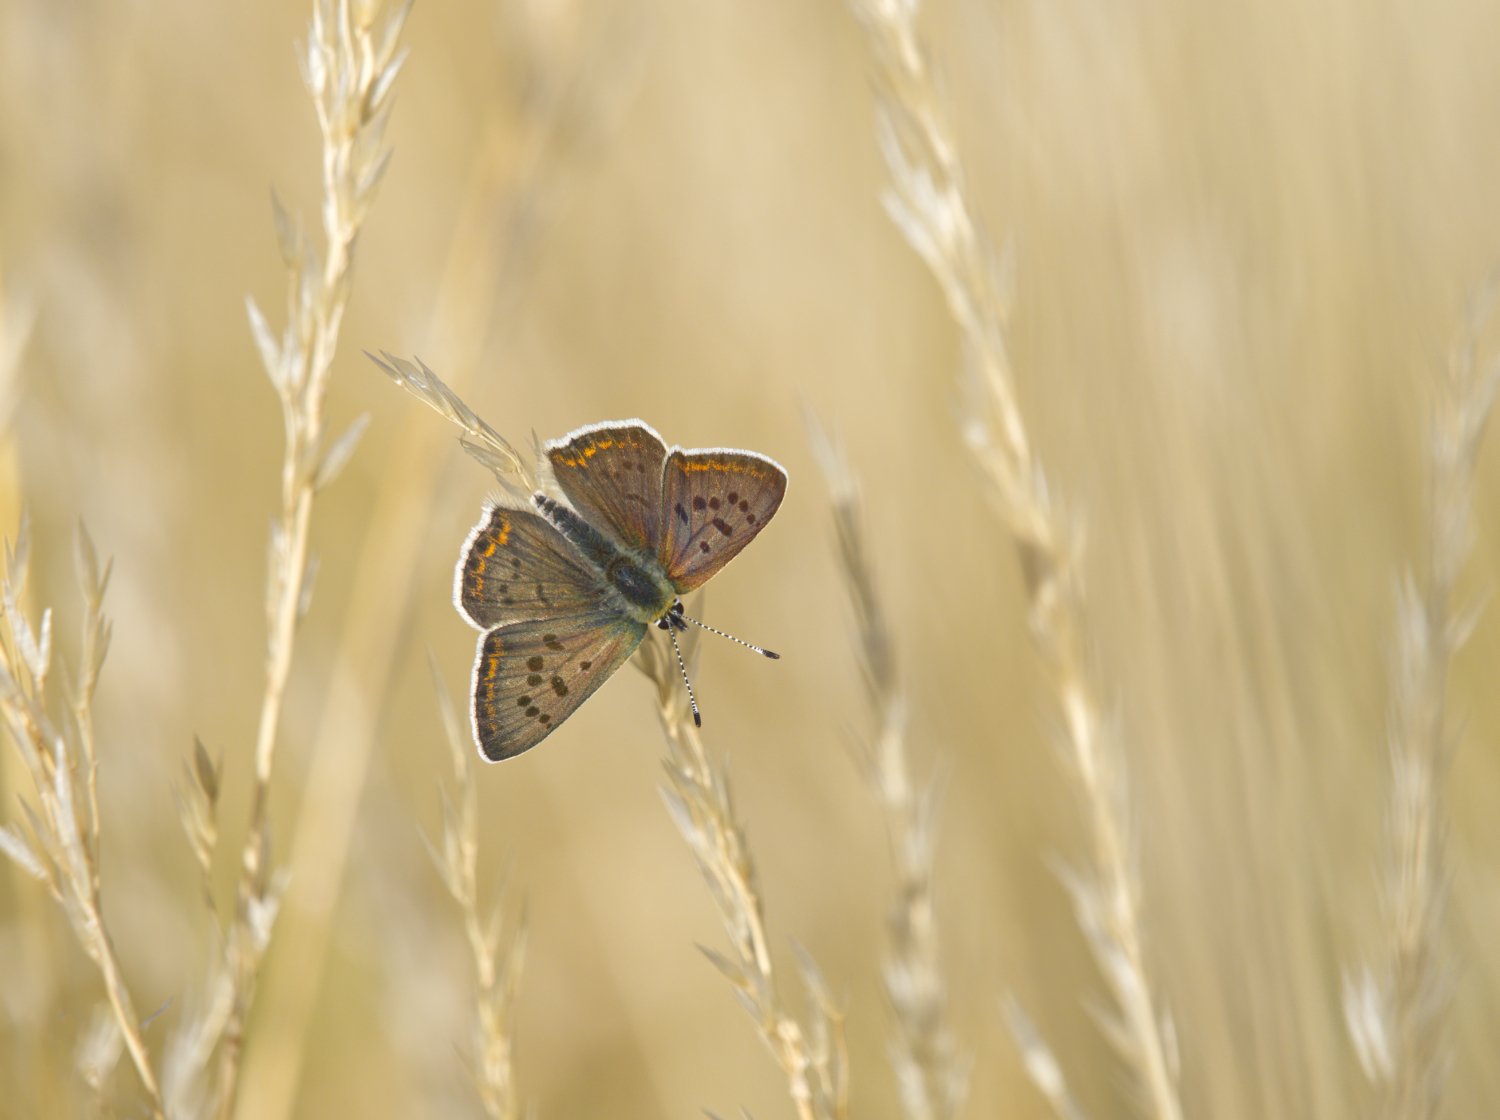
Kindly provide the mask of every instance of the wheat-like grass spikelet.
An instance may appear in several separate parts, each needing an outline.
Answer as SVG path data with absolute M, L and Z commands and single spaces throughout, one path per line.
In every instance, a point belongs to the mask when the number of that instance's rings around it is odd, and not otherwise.
M 1114 1014 L 1100 1014 L 1102 1030 L 1132 1072 L 1143 1112 L 1156 1120 L 1181 1120 L 1175 1035 L 1169 1016 L 1160 1009 L 1146 967 L 1141 918 L 1141 896 L 1132 847 L 1124 757 L 1103 714 L 1087 660 L 1089 643 L 1080 570 L 1081 535 L 1048 487 L 1016 399 L 1007 342 L 1007 298 L 997 262 L 966 197 L 962 163 L 916 29 L 917 0 L 855 0 L 854 9 L 864 28 L 874 57 L 879 98 L 877 132 L 892 182 L 882 198 L 890 217 L 931 270 L 963 335 L 969 364 L 964 387 L 970 409 L 963 433 L 993 492 L 997 512 L 1016 545 L 1029 602 L 1032 634 L 1046 661 L 1063 716 L 1063 751 L 1069 774 L 1080 792 L 1091 837 L 1089 866 L 1065 875 L 1077 918 L 1114 998 Z
M 1060 1120 L 1085 1120 L 1084 1114 L 1072 1095 L 1055 1055 L 1013 995 L 1007 995 L 1002 1002 L 1002 1009 L 1007 1021 L 1007 1026 L 1020 1053 L 1028 1078 L 1046 1100 Z
M 320 983 L 320 963 L 333 936 L 334 910 L 353 846 L 355 826 L 377 734 L 378 701 L 399 669 L 401 644 L 390 619 L 408 609 L 424 545 L 410 527 L 428 512 L 444 460 L 427 431 L 415 425 L 399 430 L 366 525 L 362 546 L 348 579 L 348 607 L 308 767 L 305 794 L 321 812 L 298 817 L 289 862 L 293 878 L 281 921 L 306 951 L 270 974 L 261 1012 L 272 1025 L 270 1042 L 250 1057 L 257 1076 L 246 1100 L 256 1120 L 286 1117 L 292 1110 Z M 559 165 L 580 149 L 578 140 L 595 118 L 601 77 L 623 57 L 616 51 L 604 67 L 586 57 L 592 37 L 578 8 L 570 3 L 541 7 L 511 0 L 502 6 L 516 35 L 510 59 L 528 78 L 512 92 L 524 139 L 519 163 L 505 133 L 490 128 L 474 158 L 467 199 L 456 218 L 441 282 L 434 293 L 426 341 L 460 377 L 477 366 L 497 311 L 512 297 Z M 462 441 L 511 490 L 519 461 L 467 408 L 463 417 L 448 411 L 450 419 L 476 426 Z M 419 380 L 424 371 L 405 363 Z
M 475 1052 L 472 1073 L 487 1116 L 494 1120 L 515 1120 L 521 1113 L 513 1062 L 515 999 L 524 960 L 526 935 L 524 917 L 509 931 L 504 920 L 505 885 L 503 881 L 482 915 L 477 882 L 478 839 L 478 797 L 469 738 L 461 727 L 437 666 L 428 654 L 458 792 L 457 801 L 443 788 L 443 831 L 441 848 L 428 847 L 445 885 L 459 905 L 476 972 Z
M 1384 944 L 1374 966 L 1345 981 L 1345 1018 L 1359 1058 L 1374 1091 L 1373 1115 L 1381 1120 L 1426 1120 L 1441 1114 L 1448 1062 L 1444 1033 L 1452 996 L 1443 935 L 1449 883 L 1445 782 L 1459 733 L 1445 722 L 1445 693 L 1450 664 L 1477 621 L 1478 603 L 1458 608 L 1453 601 L 1457 578 L 1470 547 L 1470 522 L 1475 461 L 1500 381 L 1500 359 L 1479 360 L 1477 338 L 1494 309 L 1496 293 L 1492 288 L 1476 299 L 1463 335 L 1453 350 L 1434 405 L 1429 443 L 1430 469 L 1426 530 L 1427 572 L 1421 587 L 1410 573 L 1397 585 L 1396 638 L 1392 660 L 1388 744 L 1392 774 L 1386 824 L 1387 861 L 1383 869 Z
M 840 570 L 853 608 L 856 653 L 874 729 L 860 753 L 865 779 L 884 817 L 896 876 L 896 899 L 888 919 L 890 946 L 884 966 L 884 985 L 894 1013 L 896 1030 L 890 1049 L 906 1120 L 950 1120 L 960 1112 L 967 1094 L 968 1062 L 961 1056 L 947 1017 L 947 986 L 942 967 L 933 887 L 937 824 L 938 787 L 935 779 L 921 785 L 913 780 L 906 736 L 907 708 L 896 665 L 895 648 L 878 591 L 865 537 L 858 482 L 842 452 L 810 414 L 809 437 L 829 489 Z
M 163 1064 L 163 1092 L 168 1115 L 174 1119 L 206 1116 L 212 1104 L 205 1076 L 234 1004 L 236 969 L 227 952 L 243 943 L 225 940 L 211 956 L 201 992 L 195 995 L 170 1038 Z M 218 838 L 218 807 L 223 763 L 214 763 L 202 741 L 195 736 L 192 760 L 183 760 L 182 779 L 172 788 L 182 828 L 200 872 L 205 905 L 210 917 L 218 918 L 210 885 Z M 212 928 L 215 936 L 223 936 L 216 920 Z
M 415 577 L 423 558 L 423 537 L 410 529 L 429 511 L 444 459 L 428 430 L 415 424 L 398 429 L 348 582 L 349 603 L 309 764 L 305 793 L 321 810 L 297 819 L 289 862 L 293 880 L 280 921 L 307 951 L 269 976 L 261 1011 L 274 1026 L 273 1041 L 252 1057 L 257 1083 L 249 1099 L 254 1117 L 284 1118 L 293 1106 L 301 1062 L 319 988 L 319 964 L 333 935 L 333 911 L 353 847 L 355 824 L 377 735 L 378 700 L 400 668 L 401 644 L 391 618 L 410 608 Z M 497 312 L 512 302 L 560 167 L 584 147 L 580 142 L 597 116 L 602 75 L 614 70 L 624 56 L 613 37 L 604 65 L 598 65 L 605 38 L 572 2 L 544 6 L 506 0 L 508 61 L 527 77 L 511 89 L 523 137 L 519 162 L 509 135 L 491 127 L 474 157 L 466 200 L 456 217 L 441 281 L 434 292 L 426 342 L 460 378 L 477 367 Z M 461 442 L 510 489 L 526 479 L 524 463 L 435 377 L 434 384 L 449 400 L 436 406 L 467 431 Z M 432 371 L 392 358 L 388 372 L 404 366 L 419 381 Z
M 479 416 L 420 359 L 412 362 L 383 351 L 380 358 L 366 352 L 367 356 L 396 383 L 461 429 L 460 443 L 466 453 L 488 469 L 508 492 L 526 499 L 536 488 L 535 476 L 521 454 L 491 426 Z
M 691 849 L 729 936 L 732 951 L 729 957 L 701 945 L 700 949 L 728 980 L 787 1077 L 788 1089 L 800 1120 L 845 1120 L 848 1106 L 848 1071 L 840 1013 L 814 960 L 798 945 L 797 952 L 808 992 L 810 1021 L 806 1029 L 785 1007 L 778 992 L 757 879 L 747 840 L 734 812 L 726 763 L 710 758 L 692 718 L 681 663 L 653 633 L 641 645 L 633 662 L 653 682 L 659 719 L 667 741 L 668 755 L 663 761 L 669 782 L 661 791 L 672 820 Z M 685 642 L 688 665 L 692 662 L 698 634 L 693 630 Z
M 84 607 L 81 645 L 75 681 L 62 681 L 63 704 L 59 720 L 48 714 L 47 684 L 52 667 L 51 610 L 45 610 L 35 628 L 20 607 L 27 579 L 30 546 L 28 520 L 23 512 L 14 547 L 6 543 L 4 580 L 0 585 L 0 713 L 35 787 L 36 802 L 21 801 L 30 837 L 16 824 L 0 828 L 0 848 L 21 868 L 43 883 L 64 911 L 84 951 L 100 971 L 111 1013 L 108 1019 L 95 1018 L 82 1047 L 78 1063 L 89 1086 L 98 1097 L 120 1043 L 130 1055 L 155 1118 L 166 1117 L 161 1090 L 102 910 L 99 862 L 100 823 L 92 704 L 97 678 L 110 642 L 110 624 L 101 610 L 111 565 L 100 567 L 92 541 L 80 523 L 77 533 L 75 554 Z
M 338 438 L 326 444 L 325 401 L 341 324 L 349 293 L 354 245 L 391 155 L 383 137 L 394 101 L 393 84 L 406 54 L 399 41 L 411 0 L 396 6 L 376 33 L 376 0 L 315 0 L 308 41 L 300 56 L 304 80 L 315 105 L 322 138 L 322 220 L 325 243 L 322 259 L 277 203 L 275 211 L 277 233 L 288 276 L 288 320 L 279 342 L 252 298 L 246 300 L 251 326 L 267 374 L 281 402 L 286 438 L 281 475 L 281 510 L 272 528 L 267 592 L 268 640 L 265 686 L 256 741 L 251 815 L 242 854 L 234 920 L 227 938 L 225 956 L 234 994 L 223 1026 L 218 1088 L 219 1114 L 227 1119 L 235 1110 L 246 1018 L 282 889 L 270 872 L 267 809 L 277 735 L 298 622 L 309 608 L 315 564 L 309 562 L 308 538 L 314 498 L 347 465 L 368 419 L 361 416 Z

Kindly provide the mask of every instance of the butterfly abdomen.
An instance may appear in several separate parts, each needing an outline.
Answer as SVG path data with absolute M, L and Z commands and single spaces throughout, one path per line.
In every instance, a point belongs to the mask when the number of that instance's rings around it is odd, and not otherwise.
M 619 553 L 619 549 L 606 537 L 565 505 L 541 493 L 536 493 L 533 498 L 534 503 L 547 520 L 565 537 L 590 564 L 602 572 Z

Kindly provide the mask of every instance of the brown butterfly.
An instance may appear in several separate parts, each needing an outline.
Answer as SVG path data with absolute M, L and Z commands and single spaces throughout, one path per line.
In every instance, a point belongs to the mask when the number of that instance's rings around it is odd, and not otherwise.
M 524 752 L 547 736 L 627 660 L 653 623 L 668 631 L 686 626 L 680 596 L 706 583 L 755 537 L 779 509 L 788 482 L 784 468 L 766 456 L 744 450 L 667 448 L 656 431 L 638 419 L 588 425 L 541 447 L 564 502 L 537 491 L 528 510 L 489 504 L 464 544 L 455 572 L 455 604 L 462 617 L 480 631 L 471 687 L 471 720 L 476 743 L 485 758 L 494 762 Z

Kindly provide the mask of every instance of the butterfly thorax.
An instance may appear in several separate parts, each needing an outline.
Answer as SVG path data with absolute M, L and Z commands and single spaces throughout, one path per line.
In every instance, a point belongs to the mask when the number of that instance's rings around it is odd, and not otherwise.
M 533 496 L 535 504 L 551 524 L 556 527 L 601 579 L 606 596 L 612 598 L 621 613 L 642 623 L 655 622 L 669 612 L 677 597 L 676 590 L 656 558 L 615 541 L 582 519 L 574 511 L 550 497 L 539 493 Z

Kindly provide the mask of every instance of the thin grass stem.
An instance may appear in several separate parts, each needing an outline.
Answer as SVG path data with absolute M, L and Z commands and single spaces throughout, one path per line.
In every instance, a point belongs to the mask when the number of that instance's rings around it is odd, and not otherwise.
M 443 798 L 444 827 L 441 847 L 428 847 L 446 887 L 460 907 L 476 973 L 475 1059 L 472 1071 L 484 1109 L 490 1120 L 516 1120 L 522 1114 L 514 1068 L 515 1001 L 525 954 L 526 932 L 524 917 L 509 931 L 503 917 L 506 890 L 503 880 L 485 914 L 479 899 L 477 872 L 479 846 L 477 785 L 471 760 L 473 753 L 466 731 L 462 729 L 435 663 L 428 655 L 459 794 L 456 803 L 445 788 Z
M 325 245 L 322 261 L 277 205 L 277 226 L 288 274 L 288 322 L 279 343 L 252 301 L 248 303 L 251 325 L 269 377 L 280 399 L 286 438 L 281 470 L 281 510 L 272 530 L 267 595 L 269 625 L 266 676 L 255 748 L 251 815 L 242 852 L 234 921 L 225 950 L 235 993 L 223 1031 L 218 1083 L 220 1116 L 227 1120 L 235 1111 L 246 1018 L 281 894 L 269 866 L 268 806 L 275 749 L 298 623 L 310 603 L 309 534 L 314 498 L 349 458 L 364 422 L 358 420 L 346 436 L 327 446 L 325 407 L 330 373 L 350 288 L 353 249 L 389 158 L 383 134 L 393 100 L 393 83 L 406 55 L 399 42 L 411 0 L 396 6 L 376 35 L 378 5 L 340 0 L 315 0 L 308 41 L 301 57 L 303 76 L 315 105 L 322 139 L 322 220 Z
M 5 573 L 0 596 L 0 715 L 34 782 L 35 804 L 21 800 L 31 838 L 17 824 L 0 828 L 0 846 L 18 866 L 42 882 L 62 908 L 87 956 L 98 967 L 118 1035 L 136 1070 L 154 1119 L 166 1120 L 161 1089 L 104 915 L 98 861 L 99 812 L 92 726 L 92 702 L 99 671 L 108 648 L 110 628 L 101 608 L 109 577 L 109 564 L 100 572 L 91 540 L 81 523 L 76 534 L 80 584 L 84 600 L 83 637 L 75 681 L 61 728 L 48 714 L 45 687 L 51 664 L 51 611 L 44 611 L 40 625 L 35 628 L 22 610 L 30 548 L 28 523 L 24 513 L 14 549 L 7 541 Z
M 842 1013 L 833 1001 L 811 956 L 798 949 L 810 997 L 809 1022 L 805 1028 L 785 1007 L 779 995 L 757 879 L 746 837 L 733 809 L 727 766 L 710 758 L 692 718 L 681 671 L 668 644 L 653 634 L 641 646 L 634 662 L 654 684 L 659 719 L 667 740 L 668 754 L 664 762 L 668 783 L 661 791 L 671 817 L 692 852 L 718 909 L 733 948 L 730 956 L 699 946 L 729 982 L 787 1077 L 788 1090 L 800 1120 L 846 1120 L 848 1108 L 848 1066 L 843 1044 Z M 693 629 L 683 636 L 689 665 L 694 659 L 699 631 Z
M 1160 1008 L 1146 967 L 1140 890 L 1131 841 L 1125 759 L 1107 723 L 1088 666 L 1088 627 L 1079 568 L 1082 537 L 1050 490 L 1018 405 L 1007 339 L 1008 285 L 1004 270 L 982 232 L 967 195 L 963 165 L 916 26 L 918 0 L 855 0 L 854 11 L 866 32 L 874 63 L 878 96 L 877 131 L 891 182 L 881 198 L 889 215 L 932 272 L 962 333 L 968 360 L 963 388 L 968 407 L 963 436 L 990 486 L 996 512 L 1014 541 L 1029 601 L 1031 632 L 1048 668 L 1063 717 L 1064 755 L 1068 771 L 1081 797 L 1090 834 L 1089 866 L 1069 877 L 1077 918 L 1114 999 L 1114 1008 L 1101 1026 L 1133 1075 L 1144 1114 L 1158 1120 L 1181 1120 L 1175 1030 Z
M 839 566 L 854 611 L 854 647 L 873 729 L 859 753 L 864 775 L 885 823 L 896 880 L 896 899 L 888 919 L 889 947 L 884 967 L 885 990 L 894 1014 L 896 1030 L 890 1049 L 906 1120 L 950 1120 L 961 1112 L 968 1088 L 968 1063 L 960 1054 L 947 1015 L 947 986 L 942 965 L 933 884 L 937 829 L 937 784 L 913 781 L 906 734 L 907 708 L 897 666 L 895 647 L 878 590 L 865 535 L 858 482 L 840 449 L 809 413 L 809 437 L 829 490 Z
M 1422 584 L 1409 572 L 1398 585 L 1396 642 L 1392 662 L 1388 744 L 1392 773 L 1386 829 L 1387 856 L 1384 870 L 1384 940 L 1376 964 L 1345 980 L 1345 1019 L 1362 1066 L 1374 1090 L 1372 1114 L 1380 1120 L 1429 1120 L 1442 1114 L 1448 1064 L 1446 1030 L 1453 992 L 1443 928 L 1450 881 L 1446 839 L 1448 817 L 1444 786 L 1459 734 L 1445 720 L 1445 696 L 1451 663 L 1477 621 L 1479 603 L 1454 606 L 1456 582 L 1470 547 L 1473 479 L 1478 451 L 1500 381 L 1500 358 L 1479 359 L 1478 337 L 1493 313 L 1497 294 L 1493 285 L 1476 298 L 1463 333 L 1453 351 L 1433 409 L 1429 447 L 1430 471 L 1426 529 L 1427 573 Z

